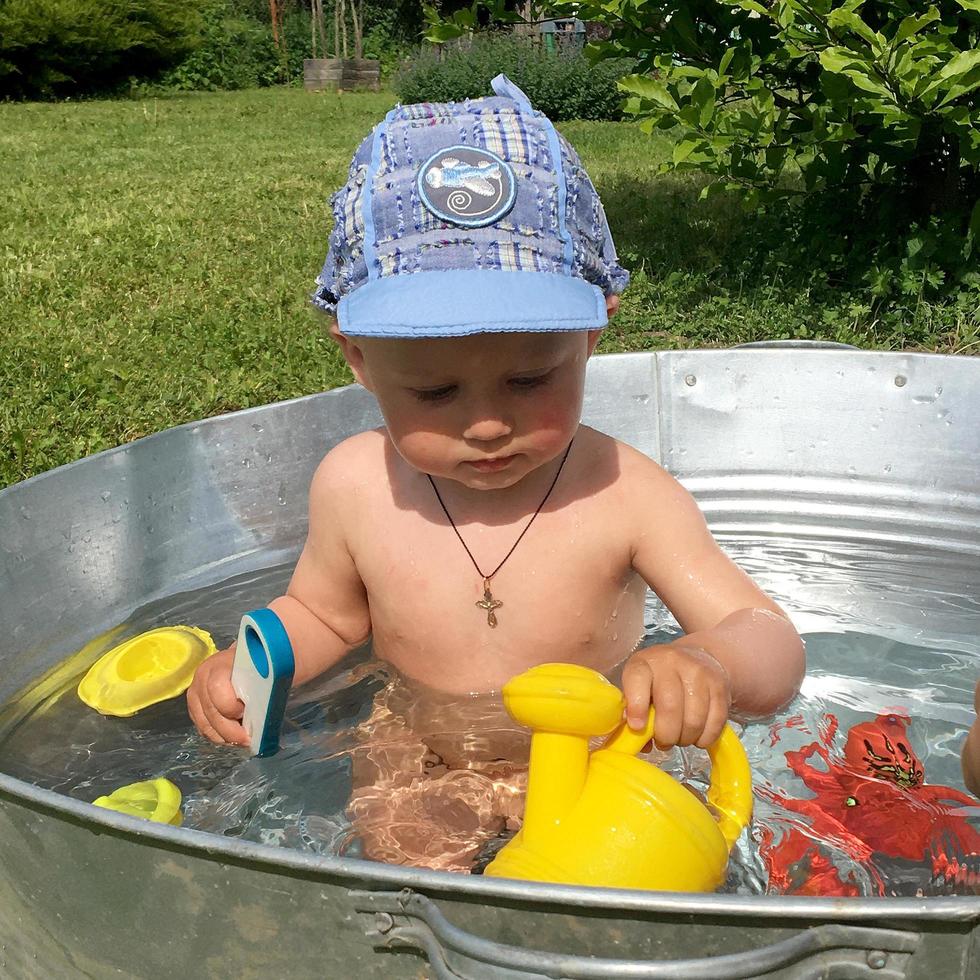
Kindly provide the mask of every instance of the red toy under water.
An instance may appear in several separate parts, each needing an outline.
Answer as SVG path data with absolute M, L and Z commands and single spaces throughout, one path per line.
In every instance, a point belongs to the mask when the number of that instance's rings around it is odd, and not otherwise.
M 768 788 L 759 788 L 761 797 L 808 820 L 805 830 L 794 824 L 777 842 L 768 827 L 763 832 L 761 851 L 770 874 L 770 889 L 784 894 L 838 896 L 859 895 L 860 890 L 852 875 L 844 877 L 820 846 L 821 841 L 836 847 L 867 868 L 878 895 L 893 893 L 878 867 L 883 863 L 900 878 L 909 868 L 922 869 L 919 877 L 930 891 L 975 891 L 980 885 L 980 835 L 957 807 L 971 807 L 976 815 L 980 801 L 956 789 L 924 783 L 924 767 L 907 738 L 908 715 L 894 711 L 854 726 L 848 731 L 843 760 L 834 759 L 829 750 L 838 729 L 837 717 L 827 713 L 817 741 L 785 754 L 788 765 L 814 795 L 813 799 L 794 799 Z M 803 718 L 795 715 L 781 727 L 803 727 Z M 811 761 L 816 754 L 827 766 L 819 769 Z

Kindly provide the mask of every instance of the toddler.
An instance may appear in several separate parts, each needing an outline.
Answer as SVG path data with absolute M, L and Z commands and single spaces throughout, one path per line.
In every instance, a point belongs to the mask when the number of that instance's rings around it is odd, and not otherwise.
M 586 363 L 629 278 L 618 261 L 601 203 L 574 150 L 513 83 L 498 75 L 492 97 L 460 103 L 397 106 L 355 152 L 347 183 L 332 199 L 335 223 L 313 303 L 331 315 L 331 331 L 357 380 L 376 396 L 386 424 L 341 442 L 320 463 L 310 488 L 308 536 L 286 594 L 271 601 L 294 647 L 296 686 L 317 676 L 370 637 L 375 654 L 426 687 L 462 695 L 493 690 L 534 664 L 557 660 L 609 671 L 621 662 L 629 725 L 641 728 L 653 703 L 657 745 L 710 745 L 733 709 L 743 716 L 771 714 L 796 694 L 805 669 L 802 642 L 785 614 L 717 547 L 693 498 L 655 461 L 580 422 Z M 233 648 L 205 660 L 187 693 L 191 717 L 201 733 L 217 743 L 246 744 L 239 703 L 230 683 Z M 675 642 L 637 651 L 648 584 L 686 630 Z
M 964 780 L 966 787 L 975 795 L 980 797 L 980 682 L 975 689 L 974 705 L 978 716 L 974 721 L 969 731 L 961 752 L 961 761 Z

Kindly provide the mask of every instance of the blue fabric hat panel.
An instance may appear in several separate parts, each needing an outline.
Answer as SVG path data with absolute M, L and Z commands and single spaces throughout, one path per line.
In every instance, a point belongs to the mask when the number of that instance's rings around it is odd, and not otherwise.
M 512 99 L 496 97 L 459 104 L 424 104 L 402 107 L 390 115 L 381 134 L 372 206 L 380 275 L 463 268 L 561 272 L 565 245 L 559 238 L 558 180 L 546 129 L 535 115 L 521 109 Z M 457 214 L 451 204 L 468 200 L 472 202 Z M 467 214 L 480 211 L 483 203 L 493 206 L 486 214 Z M 478 193 L 492 186 L 492 196 Z M 479 178 L 481 168 L 490 179 Z
M 493 79 L 494 96 L 460 103 L 397 105 L 362 143 L 352 161 L 347 184 L 332 199 L 334 222 L 328 255 L 312 301 L 337 316 L 342 330 L 354 334 L 385 336 L 453 336 L 482 331 L 532 329 L 588 329 L 606 324 L 604 296 L 624 290 L 629 274 L 619 266 L 601 203 L 576 154 L 550 123 L 504 75 Z M 499 273 L 522 273 L 501 286 Z

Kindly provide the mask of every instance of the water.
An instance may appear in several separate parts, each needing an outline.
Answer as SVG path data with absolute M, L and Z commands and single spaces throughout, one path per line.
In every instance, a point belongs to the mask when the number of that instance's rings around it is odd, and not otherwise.
M 946 785 L 963 792 L 958 752 L 972 719 L 972 689 L 980 674 L 976 560 L 876 546 L 779 541 L 731 538 L 724 543 L 737 560 L 789 609 L 805 631 L 809 671 L 801 693 L 775 721 L 747 725 L 741 733 L 755 775 L 756 807 L 753 828 L 737 845 L 725 890 L 742 893 L 804 891 L 815 883 L 831 894 L 939 894 L 980 892 L 980 825 L 980 807 L 939 800 L 930 786 Z M 195 734 L 182 697 L 150 708 L 129 719 L 103 718 L 77 700 L 74 687 L 98 650 L 0 709 L 0 770 L 86 802 L 129 782 L 164 775 L 178 785 L 184 798 L 185 827 L 318 854 L 336 853 L 459 870 L 479 870 L 519 824 L 528 738 L 509 720 L 495 697 L 450 698 L 419 689 L 362 649 L 290 697 L 279 754 L 269 759 L 248 758 L 239 750 L 213 746 Z M 242 611 L 261 605 L 284 589 L 291 569 L 275 567 L 149 604 L 133 615 L 113 642 L 160 625 L 186 623 L 208 627 L 220 649 L 234 638 Z M 882 722 L 884 733 L 901 732 L 924 771 L 924 785 L 902 790 L 882 780 L 856 777 L 843 758 L 848 729 L 892 712 L 901 728 Z M 707 754 L 688 748 L 650 757 L 698 792 L 706 791 Z M 653 596 L 647 604 L 645 645 L 676 637 L 676 623 Z M 912 831 L 922 832 L 921 854 L 904 857 L 895 841 Z M 882 804 L 894 826 L 894 839 L 874 823 L 872 804 Z

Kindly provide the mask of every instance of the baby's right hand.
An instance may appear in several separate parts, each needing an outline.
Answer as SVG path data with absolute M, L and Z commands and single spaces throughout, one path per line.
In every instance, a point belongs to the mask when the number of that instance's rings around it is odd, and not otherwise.
M 243 716 L 244 704 L 238 699 L 231 682 L 231 676 L 234 657 L 234 646 L 205 659 L 197 670 L 187 693 L 188 708 L 191 719 L 201 734 L 215 743 L 247 746 L 250 742 L 239 720 Z

